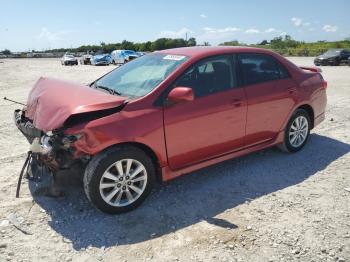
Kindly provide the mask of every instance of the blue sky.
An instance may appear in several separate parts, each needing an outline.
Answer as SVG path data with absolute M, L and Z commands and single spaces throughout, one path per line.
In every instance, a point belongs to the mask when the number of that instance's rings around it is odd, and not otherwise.
M 350 1 L 346 0 L 319 1 L 305 0 L 266 0 L 262 1 L 256 0 L 210 0 L 168 0 L 98 1 L 80 0 L 72 1 L 62 0 L 58 1 L 18 0 L 2 0 L 0 4 L 0 50 L 7 48 L 13 51 L 23 51 L 33 49 L 40 50 L 61 47 L 75 47 L 85 44 L 98 44 L 102 42 L 119 42 L 125 39 L 132 41 L 141 41 L 154 40 L 160 37 L 185 37 L 186 32 L 191 37 L 196 37 L 198 43 L 208 42 L 213 45 L 230 40 L 237 40 L 247 43 L 253 43 L 285 34 L 291 35 L 294 39 L 306 41 L 325 40 L 340 40 L 350 36 Z

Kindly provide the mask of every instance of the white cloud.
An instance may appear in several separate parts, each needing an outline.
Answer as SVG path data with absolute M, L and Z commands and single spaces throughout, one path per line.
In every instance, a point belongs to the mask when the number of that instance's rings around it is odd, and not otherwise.
M 278 30 L 277 30 L 274 28 L 271 27 L 267 29 L 263 32 L 268 33 L 274 33 L 280 31 Z
M 217 34 L 217 33 L 221 34 L 219 33 L 231 33 L 241 31 L 241 29 L 236 27 L 233 27 L 219 28 L 220 29 L 208 27 L 204 27 L 203 30 L 209 33 Z
M 244 32 L 247 34 L 256 34 L 261 32 L 259 30 L 254 28 L 249 28 L 251 29 L 248 29 Z
M 283 36 L 287 35 L 287 32 L 281 32 L 279 36 Z
M 38 36 L 39 39 L 45 39 L 51 41 L 53 41 L 62 40 L 62 39 L 59 35 L 58 33 L 54 33 L 50 32 L 47 28 L 43 27 L 45 28 L 42 28 L 40 34 Z
M 52 42 L 54 42 L 64 40 L 64 36 L 68 34 L 74 32 L 71 30 L 64 30 L 57 32 L 53 32 L 49 31 L 46 27 L 43 27 L 40 32 L 38 36 L 38 39 L 45 40 Z
M 338 28 L 337 26 L 329 25 L 324 25 L 322 29 L 326 32 L 335 32 L 339 29 Z
M 208 16 L 204 14 L 200 14 L 200 17 L 204 19 L 206 19 Z
M 216 44 L 220 43 L 224 41 L 227 41 L 242 30 L 241 28 L 235 27 L 214 28 L 210 27 L 206 27 L 202 28 L 202 34 L 197 35 L 196 38 L 199 42 L 204 42 L 208 41 L 212 44 Z
M 296 17 L 292 17 L 294 18 L 291 18 L 292 23 L 297 27 L 302 27 L 302 26 L 306 27 L 311 26 L 311 23 L 309 22 L 303 22 L 303 19 Z
M 297 17 L 292 17 L 294 18 L 291 18 L 292 23 L 296 26 L 298 27 L 302 25 L 302 21 L 304 21 L 302 19 Z
M 183 38 L 187 35 L 186 34 L 195 33 L 189 29 L 185 27 L 177 31 L 175 31 L 165 30 L 160 32 L 159 37 L 162 38 Z

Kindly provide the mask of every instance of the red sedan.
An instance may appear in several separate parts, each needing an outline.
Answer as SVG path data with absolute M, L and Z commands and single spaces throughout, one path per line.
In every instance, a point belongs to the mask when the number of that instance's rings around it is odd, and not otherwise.
M 16 124 L 31 144 L 31 153 L 35 163 L 45 164 L 53 174 L 61 169 L 69 168 L 76 163 L 82 163 L 85 167 L 84 184 L 86 195 L 97 208 L 107 213 L 120 213 L 129 211 L 140 205 L 151 191 L 156 180 L 167 181 L 183 174 L 235 157 L 276 145 L 288 152 L 297 152 L 306 144 L 310 131 L 325 118 L 327 84 L 317 68 L 298 67 L 278 54 L 264 49 L 237 47 L 193 47 L 166 50 L 143 56 L 108 73 L 88 86 L 84 86 L 52 79 L 40 78 L 30 93 L 26 108 L 15 112 Z

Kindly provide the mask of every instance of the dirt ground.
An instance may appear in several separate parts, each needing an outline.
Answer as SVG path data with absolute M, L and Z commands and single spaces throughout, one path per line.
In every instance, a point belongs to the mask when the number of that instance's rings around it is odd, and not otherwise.
M 28 148 L 27 142 L 13 124 L 12 114 L 17 105 L 0 100 L 0 261 L 202 261 L 335 261 L 342 262 L 350 260 L 350 66 L 322 67 L 324 77 L 329 82 L 327 115 L 325 121 L 313 130 L 309 142 L 301 152 L 294 154 L 285 154 L 273 148 L 219 164 L 188 175 L 157 188 L 139 209 L 124 215 L 110 216 L 95 210 L 87 201 L 80 183 L 66 182 L 66 197 L 55 199 L 37 195 L 34 189 L 41 186 L 33 182 L 23 181 L 20 199 L 16 199 L 15 194 L 17 179 Z M 88 66 L 61 66 L 58 59 L 6 59 L 0 61 L 0 97 L 7 97 L 24 102 L 31 87 L 40 76 L 46 76 L 88 83 L 110 70 L 115 66 L 98 67 Z M 312 58 L 289 58 L 299 65 L 312 65 Z

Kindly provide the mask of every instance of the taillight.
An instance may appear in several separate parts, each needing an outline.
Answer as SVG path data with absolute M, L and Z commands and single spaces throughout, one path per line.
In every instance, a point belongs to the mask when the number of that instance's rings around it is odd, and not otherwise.
M 324 80 L 323 79 L 322 86 L 322 87 L 326 89 L 328 86 L 328 82 Z

